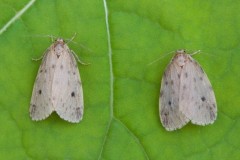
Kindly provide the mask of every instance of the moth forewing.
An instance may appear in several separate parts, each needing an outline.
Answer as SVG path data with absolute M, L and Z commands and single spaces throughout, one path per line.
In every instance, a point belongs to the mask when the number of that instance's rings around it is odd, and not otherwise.
M 217 114 L 217 106 L 215 96 L 210 82 L 206 74 L 200 65 L 189 55 L 188 54 L 188 59 L 183 69 L 183 74 L 181 74 L 181 80 L 182 84 L 180 88 L 180 103 L 179 101 L 180 111 L 182 112 L 190 119 L 192 123 L 200 125 L 205 125 L 213 123 L 215 121 Z
M 159 101 L 160 107 L 159 105 L 160 117 L 161 121 L 166 130 L 171 131 L 180 128 L 186 124 L 189 120 L 179 109 L 179 97 L 178 99 L 179 87 L 178 87 L 180 84 L 179 77 L 180 79 L 179 74 L 181 70 L 176 65 L 173 59 L 170 64 L 167 67 L 162 78 L 160 93 L 160 97 Z
M 30 113 L 30 117 L 34 120 L 39 121 L 37 120 L 42 120 L 46 118 L 51 114 L 54 109 L 51 103 L 50 96 L 51 98 L 51 83 L 47 83 L 50 82 L 53 76 L 53 70 L 50 68 L 46 68 L 45 66 L 50 63 L 51 49 L 51 47 L 50 46 L 44 54 L 42 62 L 39 68 L 37 76 L 34 84 L 31 101 L 30 104 L 30 110 L 29 108 Z

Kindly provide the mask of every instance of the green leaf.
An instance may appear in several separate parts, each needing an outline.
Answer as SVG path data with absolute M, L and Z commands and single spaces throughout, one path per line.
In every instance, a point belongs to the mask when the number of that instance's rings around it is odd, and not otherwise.
M 240 142 L 239 138 L 240 128 L 239 118 L 240 114 L 240 86 L 238 82 L 240 78 L 239 30 L 240 26 L 240 1 L 220 0 L 216 1 L 188 0 L 183 1 L 145 0 L 133 0 L 129 1 L 115 0 L 70 0 L 66 1 L 60 0 L 51 1 L 47 0 L 32 0 L 12 1 L 0 0 L 0 7 L 1 11 L 0 22 L 0 122 L 1 126 L 0 133 L 0 151 L 1 159 L 112 159 L 116 160 L 167 159 L 173 160 L 178 159 L 186 160 L 201 159 L 207 160 L 232 159 L 238 159 L 240 154 Z M 218 116 L 216 121 L 213 125 L 203 126 L 188 124 L 181 129 L 173 132 L 167 132 L 162 126 L 159 119 L 158 103 L 161 80 L 164 70 L 173 55 L 167 53 L 182 48 L 193 50 L 202 50 L 202 53 L 194 56 L 207 73 L 215 92 L 218 105 Z M 32 121 L 29 116 L 29 104 L 33 85 L 40 63 L 30 59 L 40 57 L 51 44 L 51 39 L 45 35 L 59 36 L 66 39 L 71 37 L 76 33 L 75 43 L 68 44 L 84 62 L 92 64 L 87 66 L 79 65 L 83 86 L 85 107 L 83 120 L 77 124 L 72 124 L 60 119 L 55 112 L 45 120 L 37 122 Z M 151 65 L 147 65 L 159 58 L 160 60 Z

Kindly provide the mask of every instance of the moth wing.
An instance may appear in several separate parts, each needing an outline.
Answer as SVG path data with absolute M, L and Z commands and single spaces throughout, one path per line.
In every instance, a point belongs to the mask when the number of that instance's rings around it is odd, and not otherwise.
M 204 125 L 213 123 L 216 118 L 217 114 L 217 106 L 215 96 L 210 82 L 207 76 L 199 64 L 190 56 L 189 57 L 189 62 L 185 64 L 184 68 L 181 75 L 180 100 L 180 110 L 186 117 L 190 119 L 192 123 L 200 125 Z
M 54 70 L 51 66 L 51 65 L 54 60 L 53 54 L 50 48 L 45 53 L 36 78 L 34 85 L 31 99 L 29 113 L 30 111 L 30 116 L 32 119 L 33 120 L 41 120 L 46 118 L 51 114 L 54 109 L 52 104 L 51 101 L 51 91 L 52 81 L 53 77 L 52 76 L 54 72 Z
M 164 75 L 162 79 L 161 86 L 159 104 L 161 105 L 159 106 L 160 116 L 161 122 L 166 129 L 166 130 L 171 131 L 180 128 L 185 125 L 189 121 L 182 112 L 179 111 L 179 88 L 180 82 L 179 80 L 180 70 L 173 61 L 167 67 L 165 71 Z
M 84 106 L 83 101 L 83 94 L 81 81 L 77 63 L 74 56 L 73 55 L 69 49 L 67 47 L 67 51 L 61 56 L 60 57 L 58 62 L 56 66 L 56 70 L 53 82 L 53 94 L 56 99 L 56 107 L 55 109 L 59 116 L 65 120 L 75 123 L 80 121 L 82 119 Z

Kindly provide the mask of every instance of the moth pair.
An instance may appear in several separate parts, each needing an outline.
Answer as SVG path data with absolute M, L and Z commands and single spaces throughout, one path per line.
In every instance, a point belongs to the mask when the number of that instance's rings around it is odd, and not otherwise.
M 206 75 L 200 65 L 188 54 L 186 54 L 184 50 L 178 50 L 170 63 L 167 67 L 163 76 L 161 86 L 159 107 L 160 113 L 160 118 L 163 125 L 168 131 L 174 130 L 183 126 L 190 121 L 195 124 L 204 125 L 213 123 L 217 115 L 217 105 L 212 87 Z M 84 109 L 83 94 L 80 76 L 78 69 L 78 66 L 73 53 L 62 39 L 57 39 L 47 50 L 44 54 L 42 63 L 39 69 L 37 77 L 34 85 L 30 107 L 30 115 L 33 120 L 41 120 L 47 118 L 55 110 L 59 116 L 65 120 L 75 123 L 81 121 Z
M 162 123 L 166 130 L 171 131 L 182 127 L 190 121 L 194 124 L 203 125 L 212 124 L 215 120 L 217 116 L 217 106 L 215 96 L 210 82 L 207 76 L 199 64 L 188 54 L 186 54 L 184 50 L 178 50 L 168 66 L 165 71 L 162 79 L 160 93 L 159 106 L 160 118 Z

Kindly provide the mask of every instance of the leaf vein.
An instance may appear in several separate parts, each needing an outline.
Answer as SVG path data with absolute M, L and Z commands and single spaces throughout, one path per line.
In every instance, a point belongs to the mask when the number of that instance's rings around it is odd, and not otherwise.
M 150 160 L 149 159 L 148 155 L 143 145 L 137 136 L 125 125 L 122 121 L 117 118 L 114 117 L 114 119 L 122 125 L 133 138 L 137 143 L 143 152 L 146 160 Z
M 36 0 L 31 0 L 18 12 L 17 13 L 17 14 L 8 21 L 0 30 L 0 35 L 6 31 L 11 25 L 12 24 L 19 18 L 24 14 L 22 13 L 24 13 L 34 4 Z
M 103 0 L 105 15 L 105 20 L 107 36 L 108 50 L 109 65 L 110 77 L 110 100 L 109 98 L 110 104 L 110 117 L 109 122 L 107 126 L 106 132 L 104 136 L 103 144 L 102 144 L 100 153 L 98 157 L 98 160 L 101 159 L 101 158 L 105 144 L 106 144 L 107 137 L 109 132 L 112 121 L 114 116 L 113 111 L 113 96 L 114 98 L 113 91 L 113 86 L 114 78 L 113 69 L 112 58 L 112 54 L 111 39 L 109 26 L 108 13 L 107 3 L 106 0 Z

